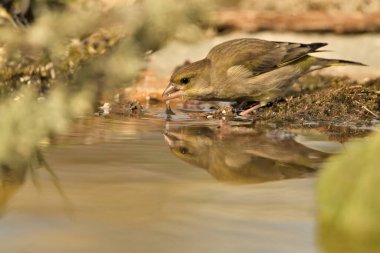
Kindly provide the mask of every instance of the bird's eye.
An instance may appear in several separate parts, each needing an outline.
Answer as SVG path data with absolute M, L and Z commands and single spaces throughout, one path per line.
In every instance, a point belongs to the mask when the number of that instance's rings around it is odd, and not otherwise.
M 190 79 L 188 78 L 182 78 L 180 81 L 181 84 L 185 84 L 189 83 Z
M 189 153 L 189 152 L 188 148 L 184 147 L 180 147 L 179 149 L 180 153 L 185 154 Z

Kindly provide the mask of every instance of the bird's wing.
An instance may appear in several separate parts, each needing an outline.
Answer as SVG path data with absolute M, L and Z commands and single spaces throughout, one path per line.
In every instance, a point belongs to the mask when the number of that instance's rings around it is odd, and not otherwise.
M 239 66 L 243 66 L 250 71 L 253 76 L 255 76 L 272 70 L 278 67 L 279 64 L 283 62 L 284 57 L 286 54 L 286 49 L 283 47 L 275 47 L 271 49 L 271 50 L 264 53 L 253 58 L 248 57 L 243 61 L 239 64 Z
M 251 74 L 252 77 L 275 69 L 286 65 L 308 54 L 309 53 L 316 52 L 318 48 L 327 45 L 326 43 L 315 43 L 307 44 L 284 42 L 276 42 L 253 39 L 238 39 L 223 43 L 213 48 L 210 52 L 207 57 L 214 62 L 222 62 L 220 69 L 224 66 L 228 74 L 233 75 L 240 75 L 244 72 L 244 76 L 248 70 Z M 214 58 L 223 59 L 225 61 L 215 61 Z

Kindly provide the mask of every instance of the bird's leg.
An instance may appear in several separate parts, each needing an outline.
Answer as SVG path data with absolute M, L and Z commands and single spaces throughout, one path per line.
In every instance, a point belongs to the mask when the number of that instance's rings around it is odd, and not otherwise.
M 238 114 L 243 111 L 250 108 L 260 103 L 257 101 L 250 101 L 244 100 L 242 101 L 238 101 L 234 104 L 232 105 L 233 109 L 234 112 Z
M 260 102 L 260 103 L 254 106 L 239 113 L 240 116 L 245 116 L 252 112 L 253 111 L 258 109 L 262 107 L 267 105 L 268 104 L 264 102 Z
M 261 102 L 258 104 L 254 106 L 239 113 L 240 116 L 245 116 L 252 112 L 253 111 L 263 107 L 270 107 L 280 102 L 283 102 L 287 100 L 282 97 L 280 97 L 270 102 Z

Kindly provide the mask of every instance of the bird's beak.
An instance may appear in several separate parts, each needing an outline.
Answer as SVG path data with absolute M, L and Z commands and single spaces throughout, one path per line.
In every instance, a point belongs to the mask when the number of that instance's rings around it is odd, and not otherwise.
M 163 135 L 164 135 L 165 140 L 169 146 L 171 148 L 175 147 L 179 145 L 181 141 L 181 134 L 177 133 L 170 132 L 166 131 Z
M 164 91 L 162 95 L 164 97 L 166 97 L 165 100 L 170 100 L 176 98 L 177 98 L 183 95 L 184 93 L 183 91 L 179 89 L 177 85 L 171 82 L 170 82 Z
M 164 135 L 165 140 L 170 147 L 171 147 L 175 146 L 176 140 L 176 138 L 169 133 L 165 132 Z

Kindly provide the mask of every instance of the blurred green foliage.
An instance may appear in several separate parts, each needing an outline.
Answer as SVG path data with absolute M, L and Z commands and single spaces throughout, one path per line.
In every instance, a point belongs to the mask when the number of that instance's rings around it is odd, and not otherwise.
M 379 154 L 380 146 L 380 132 L 376 132 L 367 138 L 350 144 L 347 148 L 344 153 L 333 158 L 322 172 L 319 179 L 317 193 L 319 216 L 319 234 L 321 244 L 326 252 L 380 252 L 380 203 L 379 194 L 380 170 L 380 158 Z
M 212 8 L 210 4 L 206 6 L 199 0 L 181 2 L 173 0 L 113 1 L 88 1 L 84 0 L 70 1 L 36 0 L 31 7 L 36 20 L 24 27 L 15 25 L 13 14 L 0 7 L 0 96 L 0 165 L 9 165 L 20 159 L 28 159 L 42 139 L 65 130 L 72 119 L 92 111 L 95 99 L 105 89 L 128 85 L 136 76 L 145 63 L 144 60 L 147 52 L 162 47 L 169 39 L 197 40 L 202 33 L 201 29 L 207 26 L 209 19 L 208 11 Z M 14 1 L 16 8 L 18 1 Z

